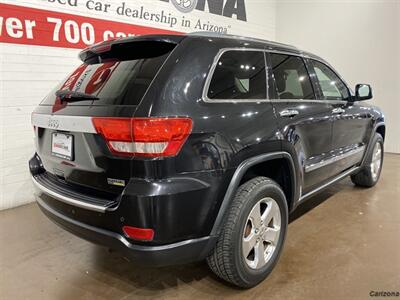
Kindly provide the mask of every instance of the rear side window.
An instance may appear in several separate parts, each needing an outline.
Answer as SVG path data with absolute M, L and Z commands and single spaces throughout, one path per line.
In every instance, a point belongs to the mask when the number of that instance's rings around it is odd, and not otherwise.
M 272 70 L 276 85 L 278 99 L 315 99 L 315 95 L 312 86 L 305 64 L 302 58 L 295 56 L 280 54 L 271 54 Z
M 241 51 L 234 50 L 223 53 L 217 64 L 210 83 L 208 93 L 207 95 L 209 99 L 229 100 L 230 99 L 266 99 L 266 74 L 264 53 L 260 51 Z
M 324 100 L 348 100 L 350 96 L 349 90 L 340 78 L 336 75 L 334 71 L 324 64 L 317 61 L 312 60 L 312 64 L 320 86 L 322 94 Z
M 67 105 L 138 105 L 153 80 L 171 51 L 171 48 L 163 49 L 157 52 L 153 51 L 152 56 L 145 52 L 141 55 L 142 49 L 136 49 L 130 46 L 130 53 L 134 53 L 137 55 L 128 57 L 124 52 L 124 57 L 120 56 L 115 56 L 107 59 L 99 58 L 89 60 L 80 66 L 49 94 L 40 105 L 54 105 L 57 100 L 55 92 L 59 90 L 67 90 L 79 92 L 95 96 L 100 99 L 93 101 L 89 100 L 70 102 Z

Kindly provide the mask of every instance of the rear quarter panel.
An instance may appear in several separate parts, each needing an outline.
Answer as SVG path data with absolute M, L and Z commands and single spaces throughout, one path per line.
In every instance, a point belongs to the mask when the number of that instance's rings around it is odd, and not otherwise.
M 235 48 L 245 46 L 240 42 L 221 39 L 215 40 L 211 38 L 191 38 L 183 40 L 171 55 L 156 78 L 136 112 L 134 117 L 187 116 L 193 119 L 193 128 L 192 133 L 183 147 L 177 157 L 164 159 L 157 162 L 152 162 L 154 177 L 188 176 L 197 178 L 209 184 L 208 193 L 195 201 L 202 201 L 200 213 L 205 215 L 201 218 L 201 226 L 211 229 L 228 186 L 235 170 L 240 163 L 251 157 L 270 152 L 279 151 L 281 147 L 274 109 L 270 102 L 220 103 L 207 102 L 202 99 L 203 89 L 205 85 L 207 76 L 215 58 L 221 48 Z M 256 41 L 254 45 L 245 45 L 249 48 L 262 48 Z

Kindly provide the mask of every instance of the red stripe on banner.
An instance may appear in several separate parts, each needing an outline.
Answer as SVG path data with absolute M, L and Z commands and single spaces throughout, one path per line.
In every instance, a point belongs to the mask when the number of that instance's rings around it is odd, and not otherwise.
M 25 7 L 0 3 L 0 42 L 4 43 L 8 43 L 45 46 L 81 49 L 104 40 L 132 35 L 155 34 L 183 34 L 179 32 L 167 30 L 99 19 L 86 17 L 46 10 Z

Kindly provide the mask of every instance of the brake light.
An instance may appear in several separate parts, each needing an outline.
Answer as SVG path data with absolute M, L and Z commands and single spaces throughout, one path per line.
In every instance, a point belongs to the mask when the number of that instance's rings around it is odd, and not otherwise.
M 124 234 L 130 238 L 138 240 L 149 241 L 153 240 L 154 236 L 154 231 L 153 229 L 143 228 L 139 228 L 128 226 L 123 226 L 123 230 Z
M 110 150 L 117 155 L 155 157 L 163 157 L 176 156 L 185 142 L 192 129 L 192 120 L 189 118 L 98 118 L 96 117 L 92 120 L 97 132 L 102 135 L 107 142 Z

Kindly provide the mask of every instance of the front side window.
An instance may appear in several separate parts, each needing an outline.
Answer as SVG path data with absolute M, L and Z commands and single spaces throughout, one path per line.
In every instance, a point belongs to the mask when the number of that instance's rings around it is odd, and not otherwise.
M 230 99 L 266 99 L 266 74 L 264 53 L 260 51 L 238 51 L 232 50 L 224 53 L 220 58 L 217 64 L 210 83 L 207 95 L 209 99 L 229 100 Z
M 303 59 L 300 57 L 282 54 L 271 54 L 272 70 L 276 85 L 278 99 L 315 99 L 315 97 L 311 82 L 306 68 Z
M 327 66 L 317 61 L 312 60 L 312 64 L 320 86 L 322 94 L 324 100 L 348 100 L 350 96 L 349 92 L 346 86 L 340 78 Z

